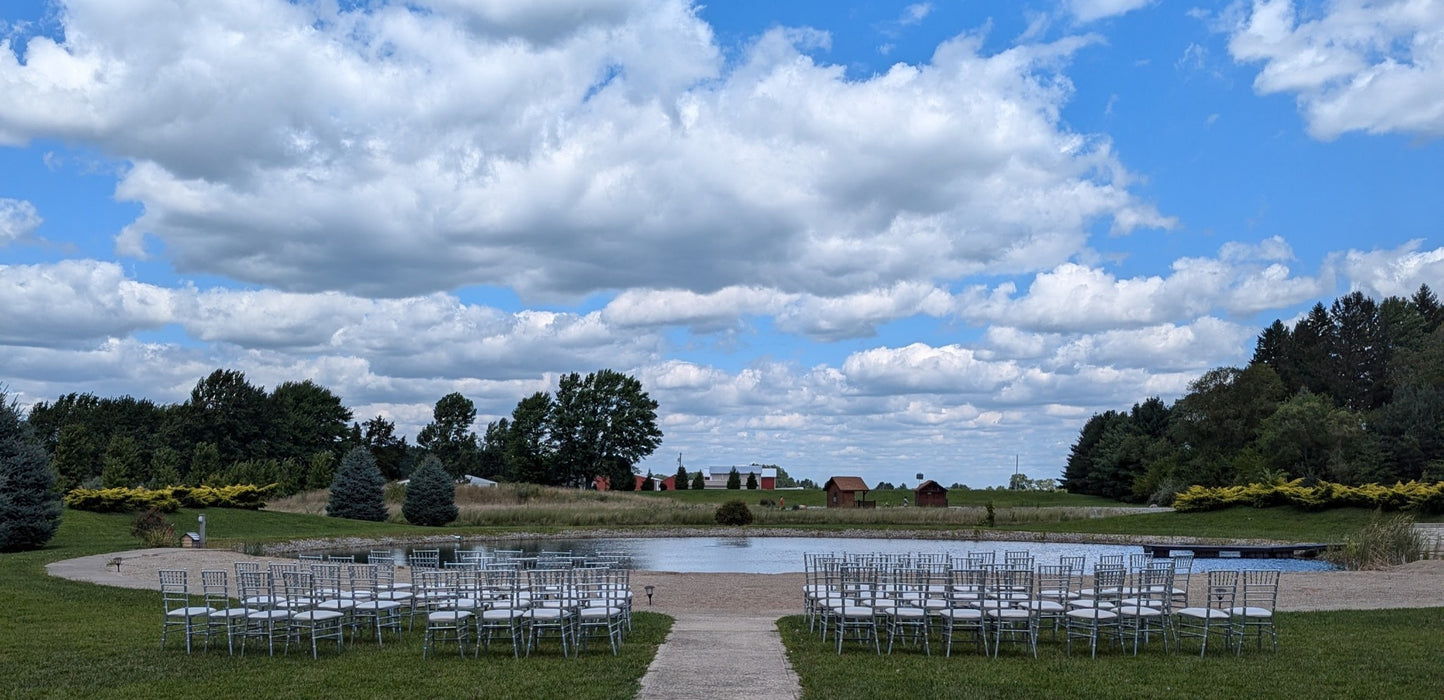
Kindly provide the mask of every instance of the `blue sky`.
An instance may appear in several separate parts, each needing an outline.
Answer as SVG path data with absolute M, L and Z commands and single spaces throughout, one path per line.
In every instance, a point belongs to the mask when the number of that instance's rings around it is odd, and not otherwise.
M 919 471 L 946 483 L 1005 484 L 1016 460 L 1030 477 L 1056 476 L 1084 420 L 1155 395 L 1171 402 L 1208 368 L 1246 363 L 1260 328 L 1354 289 L 1379 297 L 1444 286 L 1444 145 L 1444 5 L 1396 1 L 1166 3 L 1135 0 L 1033 2 L 733 2 L 696 5 L 676 0 L 375 2 L 21 0 L 0 9 L 0 379 L 23 405 L 77 391 L 178 401 L 214 367 L 238 368 L 263 387 L 307 377 L 334 389 L 361 419 L 383 414 L 413 437 L 440 396 L 458 390 L 478 404 L 483 426 L 566 372 L 611 368 L 637 375 L 659 403 L 665 444 L 642 468 L 765 462 L 820 481 L 837 473 L 907 483 Z

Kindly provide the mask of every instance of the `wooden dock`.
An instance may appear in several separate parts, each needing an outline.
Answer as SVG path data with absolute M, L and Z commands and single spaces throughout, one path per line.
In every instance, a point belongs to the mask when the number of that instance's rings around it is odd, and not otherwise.
M 1192 553 L 1196 558 L 1282 558 L 1315 559 L 1334 544 L 1308 544 L 1260 545 L 1220 545 L 1142 544 L 1143 550 L 1155 557 L 1168 557 L 1178 554 Z

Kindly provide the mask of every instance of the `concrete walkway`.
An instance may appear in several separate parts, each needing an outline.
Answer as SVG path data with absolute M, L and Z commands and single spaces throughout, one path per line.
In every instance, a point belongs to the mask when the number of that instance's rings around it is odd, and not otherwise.
M 779 615 L 755 617 L 716 613 L 673 613 L 676 621 L 642 680 L 639 700 L 677 700 L 743 698 L 751 700 L 792 700 L 800 697 L 800 686 L 796 675 L 787 660 L 776 624 Z

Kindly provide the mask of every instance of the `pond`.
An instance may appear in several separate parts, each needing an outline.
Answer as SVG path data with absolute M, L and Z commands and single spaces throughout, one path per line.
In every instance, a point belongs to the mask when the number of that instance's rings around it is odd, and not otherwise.
M 1037 563 L 1057 563 L 1059 556 L 1086 556 L 1088 571 L 1105 554 L 1140 554 L 1144 548 L 1134 545 L 904 539 L 773 537 L 662 537 L 658 538 L 546 539 L 488 541 L 485 545 L 463 542 L 458 545 L 416 545 L 418 549 L 442 549 L 442 561 L 455 560 L 457 550 L 521 550 L 529 557 L 543 551 L 565 551 L 581 557 L 603 552 L 623 552 L 631 557 L 634 569 L 683 573 L 756 573 L 765 574 L 803 572 L 804 553 L 938 553 L 960 557 L 974 551 L 995 551 L 1000 561 L 1004 551 L 1029 551 Z M 1323 571 L 1337 568 L 1322 560 L 1302 559 L 1196 558 L 1193 572 L 1221 569 L 1273 569 L 1283 571 Z M 352 554 L 363 562 L 368 550 L 331 552 L 335 554 Z M 397 563 L 405 563 L 405 551 L 396 550 Z

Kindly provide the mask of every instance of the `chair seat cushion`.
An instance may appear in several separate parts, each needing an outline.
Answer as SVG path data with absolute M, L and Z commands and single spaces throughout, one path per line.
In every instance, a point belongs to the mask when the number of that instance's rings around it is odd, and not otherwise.
M 1266 608 L 1252 607 L 1236 607 L 1228 609 L 1229 615 L 1258 618 L 1272 617 L 1272 611 Z
M 1144 606 L 1125 605 L 1116 609 L 1117 613 L 1124 616 L 1137 617 L 1153 617 L 1162 616 L 1162 609 Z
M 600 606 L 598 607 L 589 607 L 581 609 L 577 614 L 584 619 L 599 619 L 618 616 L 622 614 L 622 610 L 618 607 L 610 607 Z
M 1116 612 L 1100 608 L 1076 608 L 1065 612 L 1066 616 L 1073 619 L 1090 620 L 1096 620 L 1100 621 L 1116 619 L 1118 616 Z
M 1202 607 L 1188 607 L 1176 611 L 1176 615 L 1187 617 L 1201 619 L 1226 619 L 1230 616 L 1228 612 L 1219 609 Z
M 166 614 L 171 617 L 190 617 L 205 616 L 215 611 L 211 608 L 202 606 L 185 607 L 168 610 Z
M 936 611 L 936 614 L 941 617 L 949 618 L 956 621 L 961 620 L 974 621 L 982 619 L 983 613 L 980 609 L 972 608 L 953 608 Z
M 505 621 L 522 619 L 526 614 L 525 609 L 513 608 L 494 608 L 481 612 L 481 619 L 485 621 Z
M 344 614 L 340 612 L 332 610 L 327 610 L 315 609 L 294 614 L 291 619 L 298 622 L 323 622 L 343 618 Z
M 442 610 L 429 613 L 427 617 L 429 623 L 436 623 L 459 622 L 471 619 L 474 616 L 472 612 L 465 610 Z

